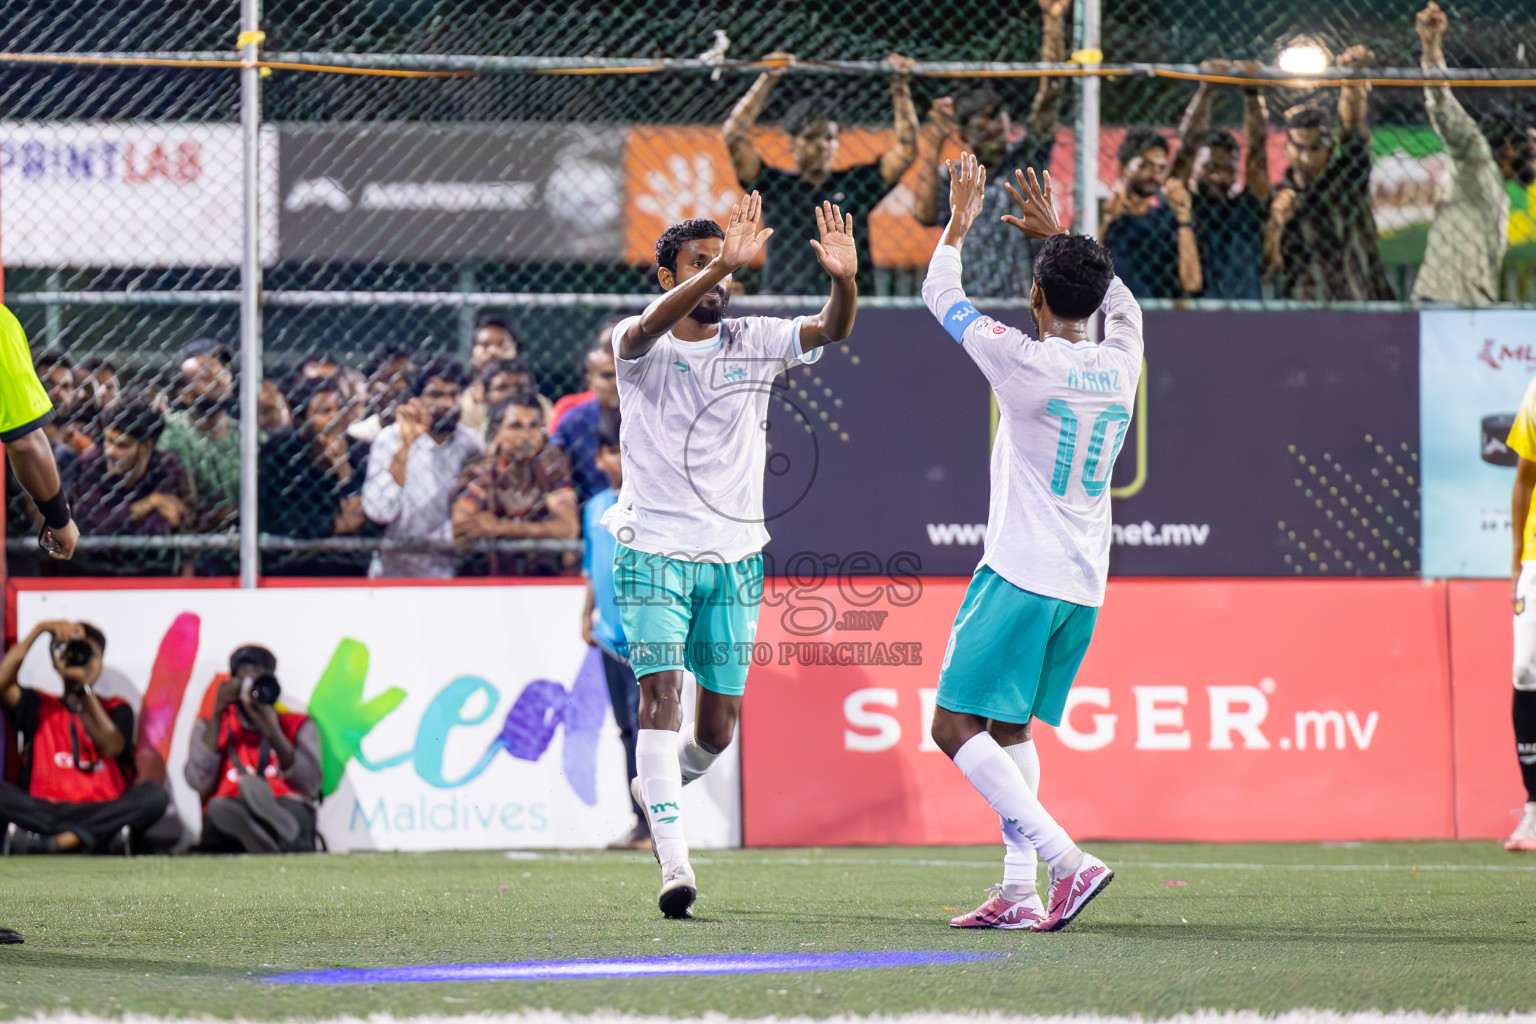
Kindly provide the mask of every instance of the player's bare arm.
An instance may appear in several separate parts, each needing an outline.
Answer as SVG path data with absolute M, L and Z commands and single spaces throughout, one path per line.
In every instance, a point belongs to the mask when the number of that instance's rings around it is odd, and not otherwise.
M 1531 505 L 1533 490 L 1536 486 L 1536 463 L 1521 456 L 1518 461 L 1512 491 L 1511 505 L 1513 545 L 1513 552 L 1511 576 L 1511 598 L 1514 603 L 1518 598 L 1518 582 L 1521 574 L 1525 531 L 1523 526 L 1527 521 Z
M 1042 176 L 1037 176 L 1033 167 L 1026 172 L 1021 170 L 1015 171 L 1016 184 L 1005 182 L 1005 189 L 1020 212 L 1017 216 L 1004 214 L 1002 221 L 1022 231 L 1029 237 L 1040 239 L 1069 233 L 1062 224 L 1055 206 L 1051 179 L 1048 171 L 1044 171 Z
M 773 229 L 761 227 L 762 205 L 760 195 L 755 191 L 733 206 L 719 254 L 711 258 L 702 252 L 695 255 L 696 265 L 690 267 L 687 276 L 680 264 L 677 276 L 665 267 L 658 269 L 658 277 L 666 292 L 648 306 L 639 318 L 631 324 L 620 342 L 620 358 L 635 359 L 646 354 L 659 338 L 671 331 L 722 281 L 753 259 L 773 233 Z
M 853 235 L 854 228 L 852 215 L 843 213 L 838 205 L 824 201 L 815 211 L 819 239 L 809 241 L 822 267 L 831 279 L 831 295 L 818 315 L 802 319 L 799 339 L 802 350 L 807 352 L 815 348 L 846 339 L 852 331 L 857 306 L 857 252 Z
M 69 512 L 51 445 L 42 429 L 35 429 L 5 444 L 5 448 L 17 480 L 41 511 L 47 524 L 39 539 L 47 553 L 55 559 L 68 560 L 72 557 L 80 536 L 79 529 Z
M 762 172 L 763 162 L 749 138 L 749 131 L 755 124 L 768 100 L 785 72 L 781 66 L 772 68 L 760 75 L 734 107 L 723 126 L 723 135 L 740 183 L 745 187 Z M 793 62 L 794 55 L 784 51 L 776 51 L 765 55 L 764 60 Z
M 879 167 L 882 178 L 889 184 L 895 183 L 917 157 L 919 124 L 911 93 L 910 74 L 915 60 L 893 52 L 886 61 L 895 70 L 891 80 L 891 92 L 894 114 L 896 142 L 881 158 Z
M 940 245 L 948 245 L 960 249 L 968 232 L 981 212 L 984 202 L 986 171 L 973 154 L 968 152 L 962 154 L 958 161 L 946 161 L 950 174 L 950 217 L 940 240 Z

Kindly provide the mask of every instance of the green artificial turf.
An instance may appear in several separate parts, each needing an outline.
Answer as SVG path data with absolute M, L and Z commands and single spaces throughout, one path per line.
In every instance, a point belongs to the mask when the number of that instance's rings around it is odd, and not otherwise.
M 284 858 L 16 858 L 0 861 L 0 921 L 26 932 L 27 945 L 0 947 L 0 1019 L 56 1011 L 290 1019 L 386 1012 L 409 1015 L 547 1008 L 574 1012 L 604 1008 L 673 1016 L 715 1010 L 738 1016 L 976 1010 L 1035 1014 L 1090 1011 L 1156 1017 L 1199 1008 L 1277 1011 L 1292 1008 L 1529 1010 L 1536 1007 L 1536 858 L 1506 854 L 1493 843 L 1231 846 L 1095 844 L 1118 874 L 1112 887 L 1060 935 L 952 930 L 945 924 L 956 908 L 970 909 L 999 875 L 1000 850 L 972 848 L 702 852 L 695 858 L 702 896 L 693 922 L 661 921 L 654 905 L 659 870 L 648 854 L 555 854 L 519 860 L 489 853 L 320 855 Z M 262 981 L 280 971 L 324 967 L 750 952 L 930 949 L 1005 952 L 1007 959 L 917 968 L 638 979 L 301 987 Z

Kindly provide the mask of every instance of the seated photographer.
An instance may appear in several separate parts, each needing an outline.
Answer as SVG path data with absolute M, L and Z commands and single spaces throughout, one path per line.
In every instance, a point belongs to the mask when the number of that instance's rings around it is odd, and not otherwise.
M 102 672 L 105 637 L 97 627 L 86 623 L 52 621 L 40 623 L 0 660 L 0 704 L 23 736 L 22 772 L 19 786 L 0 782 L 0 821 L 5 827 L 5 853 L 129 852 L 130 834 L 150 829 L 165 813 L 170 799 L 164 786 L 146 780 L 132 785 L 134 758 L 134 712 L 121 698 L 100 699 L 93 690 Z M 19 685 L 17 672 L 33 644 L 45 633 L 49 635 L 53 666 L 64 684 L 62 698 Z
M 250 645 L 237 648 L 230 656 L 229 677 L 217 681 L 211 713 L 195 722 L 184 778 L 205 800 L 202 849 L 208 852 L 272 853 L 309 851 L 315 848 L 315 807 L 322 781 L 319 734 L 307 715 L 275 709 L 281 690 L 275 673 L 276 657 L 266 648 Z

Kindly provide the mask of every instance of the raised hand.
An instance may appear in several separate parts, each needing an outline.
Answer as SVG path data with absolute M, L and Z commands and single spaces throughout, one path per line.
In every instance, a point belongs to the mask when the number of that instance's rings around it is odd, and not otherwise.
M 1170 177 L 1163 184 L 1163 195 L 1180 224 L 1189 223 L 1192 215 L 1192 197 L 1183 181 L 1176 178 Z
M 1415 25 L 1422 43 L 1426 48 L 1439 46 L 1446 32 L 1448 18 L 1436 0 L 1430 0 L 1426 7 L 1415 16 Z
M 1369 67 L 1375 65 L 1376 59 L 1373 51 L 1363 45 L 1356 44 L 1349 47 L 1337 57 L 1337 64 L 1341 67 Z
M 721 262 L 733 272 L 751 261 L 763 247 L 774 230 L 761 228 L 762 202 L 758 192 L 754 191 L 733 206 L 726 228 L 720 257 Z
M 956 160 L 946 161 L 950 174 L 950 195 L 951 217 L 961 232 L 968 231 L 984 205 L 986 170 L 971 152 L 965 152 Z
M 857 272 L 857 253 L 853 235 L 853 219 L 851 214 L 844 215 L 839 207 L 829 202 L 823 202 L 815 211 L 819 240 L 809 241 L 822 267 L 833 278 L 851 280 Z
M 1005 215 L 1000 220 L 1019 229 L 1031 238 L 1043 238 L 1069 233 L 1061 224 L 1055 206 L 1049 171 L 1045 171 L 1043 185 L 1037 177 L 1033 168 L 1029 168 L 1027 180 L 1023 170 L 1015 170 L 1018 188 L 1012 183 L 1005 183 L 1005 189 L 1020 211 L 1019 216 Z

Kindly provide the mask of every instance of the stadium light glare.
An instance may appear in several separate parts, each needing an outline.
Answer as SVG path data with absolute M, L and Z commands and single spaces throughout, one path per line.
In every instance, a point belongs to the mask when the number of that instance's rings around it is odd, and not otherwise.
M 1310 42 L 1298 42 L 1287 46 L 1279 54 L 1277 62 L 1280 69 L 1291 74 L 1306 75 L 1315 75 L 1325 70 L 1329 61 L 1327 53 L 1322 47 Z

